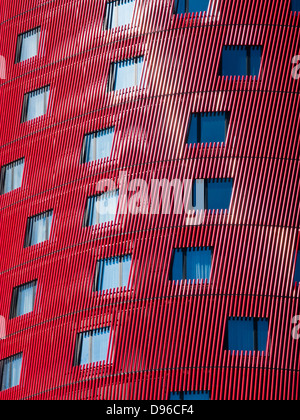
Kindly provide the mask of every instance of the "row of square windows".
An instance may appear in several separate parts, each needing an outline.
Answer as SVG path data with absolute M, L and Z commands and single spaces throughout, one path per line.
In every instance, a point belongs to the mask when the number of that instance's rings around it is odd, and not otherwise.
M 227 321 L 224 349 L 231 352 L 235 351 L 244 352 L 267 352 L 269 336 L 269 320 L 257 318 L 234 318 L 230 317 Z M 73 366 L 84 366 L 96 363 L 110 363 L 113 358 L 114 354 L 112 342 L 114 338 L 113 330 L 108 327 L 77 334 Z M 24 354 L 20 353 L 0 362 L 0 390 L 3 391 L 18 386 L 20 382 L 23 356 Z M 209 399 L 209 392 L 193 392 L 184 394 L 176 392 L 170 394 L 170 399 Z

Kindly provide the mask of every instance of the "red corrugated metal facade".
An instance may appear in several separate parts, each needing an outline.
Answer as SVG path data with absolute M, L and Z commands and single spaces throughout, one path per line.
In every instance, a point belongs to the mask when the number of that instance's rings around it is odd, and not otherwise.
M 300 341 L 292 338 L 292 318 L 300 313 L 300 287 L 294 284 L 295 252 L 299 247 L 300 212 L 299 203 L 299 114 L 299 81 L 292 77 L 292 58 L 300 53 L 300 15 L 292 13 L 290 0 L 257 1 L 239 0 L 214 1 L 214 18 L 173 14 L 174 0 L 137 0 L 132 25 L 111 31 L 102 30 L 106 0 L 0 0 L 0 54 L 6 59 L 6 80 L 0 80 L 0 166 L 25 157 L 25 165 L 22 188 L 1 196 L 0 267 L 0 315 L 6 319 L 6 338 L 0 341 L 0 361 L 23 351 L 22 373 L 19 386 L 0 393 L 0 399 L 166 399 L 172 391 L 210 391 L 212 399 L 300 399 Z M 130 215 L 119 217 L 117 225 L 82 226 L 87 197 L 96 193 L 97 183 L 106 177 L 117 181 L 120 171 L 126 171 L 129 179 L 234 178 L 234 185 L 230 213 L 206 212 L 204 222 L 198 226 L 186 226 L 182 215 Z M 267 317 L 270 323 L 268 353 L 230 353 L 224 349 L 226 321 L 232 317 Z M 168 281 L 173 247 L 213 246 L 212 277 L 210 283 Z M 185 138 L 191 112 L 231 111 L 231 125 L 226 144 L 187 146 Z M 218 75 L 223 45 L 263 45 L 262 65 L 259 78 L 225 78 Z M 81 367 L 73 367 L 77 333 L 108 326 L 113 330 L 113 353 L 108 362 Z M 93 285 L 97 259 L 132 253 L 132 273 L 129 288 L 94 294 Z M 140 86 L 117 94 L 106 91 L 110 62 L 144 55 L 145 63 Z M 116 127 L 111 159 L 82 165 L 80 159 L 84 135 L 110 126 Z M 53 221 L 50 240 L 37 246 L 23 248 L 27 218 L 53 208 Z M 37 303 L 33 312 L 20 318 L 9 320 L 13 287 L 34 280 L 38 281 Z M 31 122 L 20 124 L 24 94 L 50 84 L 50 97 L 47 115 Z M 22 64 L 15 64 L 17 35 L 41 25 L 40 55 Z

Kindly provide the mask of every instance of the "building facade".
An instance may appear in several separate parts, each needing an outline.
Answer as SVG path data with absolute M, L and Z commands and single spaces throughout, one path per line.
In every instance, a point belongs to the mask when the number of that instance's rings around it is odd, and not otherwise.
M 296 0 L 250 1 L 242 0 L 49 0 L 2 0 L 0 6 L 0 167 L 0 399 L 76 399 L 249 400 L 300 399 L 300 263 L 299 154 L 300 2 Z

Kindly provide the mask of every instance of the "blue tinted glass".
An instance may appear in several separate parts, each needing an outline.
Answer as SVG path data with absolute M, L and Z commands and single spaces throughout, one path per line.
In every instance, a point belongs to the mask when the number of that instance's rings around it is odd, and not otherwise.
M 111 1 L 107 3 L 106 13 L 107 25 L 107 29 L 110 29 L 125 25 L 130 24 L 132 20 L 135 0 L 121 0 L 119 1 Z
M 251 47 L 250 52 L 250 75 L 253 76 L 259 76 L 259 74 L 261 63 L 262 48 L 260 47 Z
M 295 12 L 299 12 L 300 10 L 300 0 L 292 0 L 292 11 Z
M 233 351 L 254 351 L 254 328 L 253 319 L 236 319 L 230 318 L 228 321 L 228 349 L 226 350 Z
M 171 394 L 170 392 L 170 396 L 169 400 L 179 400 L 183 399 L 181 397 L 181 393 L 179 392 L 172 392 Z
M 108 352 L 110 332 L 109 327 L 104 329 L 96 330 L 82 334 L 82 341 L 81 354 L 80 365 L 84 365 L 97 362 L 102 362 L 107 360 L 108 356 Z
M 226 115 L 224 112 L 217 114 L 201 114 L 201 143 L 205 143 L 218 142 L 224 143 L 226 139 Z
M 23 356 L 24 355 L 20 354 L 5 360 L 3 363 L 3 369 L 2 378 L 0 378 L 1 382 L 1 391 L 4 391 L 11 388 L 18 386 L 20 382 L 22 363 L 22 358 Z
M 266 319 L 258 319 L 257 322 L 257 351 L 264 352 L 266 351 L 268 337 L 269 325 L 269 321 Z
M 191 400 L 196 400 L 209 401 L 210 399 L 210 393 L 205 391 L 197 391 L 195 392 L 184 392 L 183 397 L 184 400 L 193 401 Z
M 202 12 L 207 11 L 209 4 L 209 0 L 189 0 L 189 9 L 188 7 L 190 13 Z
M 182 280 L 183 278 L 183 250 L 179 249 L 175 249 L 174 252 L 173 257 L 172 276 L 172 280 Z
M 296 254 L 296 264 L 295 279 L 295 283 L 299 285 L 300 283 L 300 252 L 299 250 Z
M 247 49 L 244 47 L 224 47 L 222 57 L 222 76 L 247 76 Z
M 209 210 L 228 210 L 230 206 L 232 191 L 233 183 L 233 179 L 216 179 L 212 180 L 207 180 L 207 205 Z
M 192 114 L 190 119 L 189 128 L 187 144 L 193 144 L 198 143 L 199 140 L 198 135 L 198 124 L 199 114 Z
M 84 160 L 83 158 L 84 163 L 95 161 L 110 156 L 111 152 L 114 134 L 114 128 L 108 128 L 85 136 L 84 143 Z
M 100 263 L 98 288 L 97 289 L 102 291 L 105 290 L 114 289 L 128 285 L 131 263 L 131 256 L 120 257 L 102 260 Z
M 180 14 L 184 14 L 186 11 L 186 0 L 175 0 L 175 13 Z
M 116 69 L 115 83 L 114 90 L 118 90 L 127 88 L 139 85 L 142 71 L 143 63 L 143 57 L 138 57 L 138 58 L 126 60 L 119 62 L 114 65 Z
M 212 251 L 209 249 L 196 248 L 186 249 L 186 279 L 191 280 L 208 280 L 209 282 L 211 270 Z

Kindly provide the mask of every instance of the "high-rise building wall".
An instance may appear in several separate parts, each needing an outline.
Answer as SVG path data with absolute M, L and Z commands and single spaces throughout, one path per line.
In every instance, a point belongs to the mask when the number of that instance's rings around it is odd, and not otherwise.
M 285 399 L 300 400 L 300 294 L 299 121 L 300 5 L 298 0 L 249 1 L 243 0 L 122 0 L 114 3 L 103 0 L 1 0 L 0 9 L 0 317 L 0 399 Z

